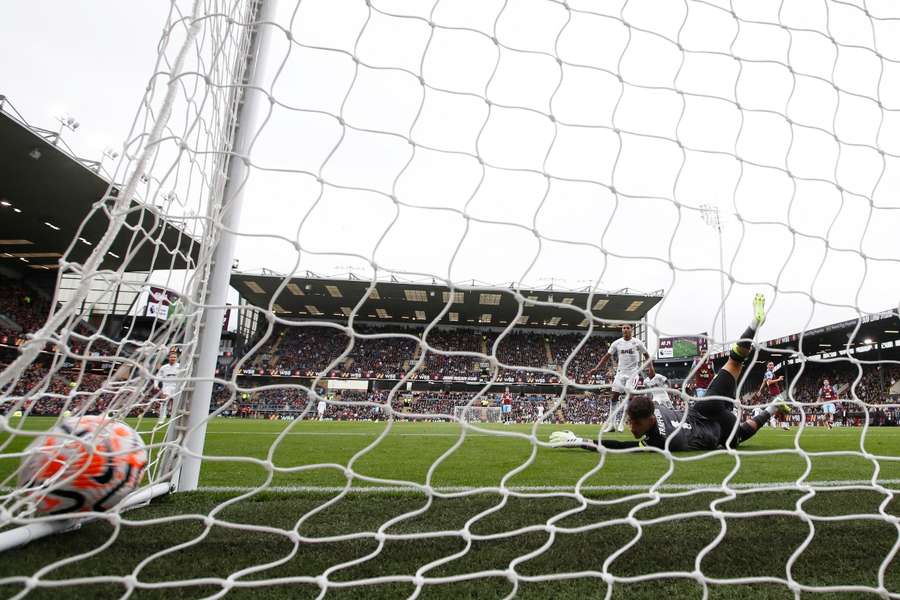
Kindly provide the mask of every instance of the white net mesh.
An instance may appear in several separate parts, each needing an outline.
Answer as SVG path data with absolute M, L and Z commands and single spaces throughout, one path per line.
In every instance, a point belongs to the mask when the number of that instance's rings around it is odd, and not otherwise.
M 16 486 L 24 447 L 64 415 L 104 414 L 124 419 L 144 435 L 151 463 L 144 483 L 190 488 L 190 465 L 199 468 L 199 491 L 173 495 L 133 513 L 107 512 L 75 534 L 29 545 L 0 572 L 0 586 L 13 597 L 70 585 L 82 593 L 212 596 L 264 587 L 274 594 L 323 594 L 579 597 L 589 594 L 707 596 L 728 585 L 738 597 L 822 591 L 900 596 L 893 560 L 900 545 L 894 498 L 900 440 L 886 425 L 897 421 L 896 282 L 900 264 L 893 233 L 900 224 L 900 11 L 888 2 L 688 2 L 400 1 L 199 2 L 172 2 L 155 69 L 109 192 L 84 219 L 107 218 L 106 235 L 90 241 L 92 252 L 83 263 L 62 258 L 59 281 L 77 281 L 1 373 L 0 532 L 73 518 L 34 513 L 30 491 Z M 707 332 L 714 351 L 740 337 L 756 290 L 769 296 L 769 317 L 760 334 L 794 405 L 786 433 L 767 427 L 743 447 L 687 453 L 605 449 L 593 454 L 547 447 L 550 430 L 565 428 L 594 439 L 609 412 L 612 376 L 588 373 L 611 342 L 610 321 L 634 321 L 645 339 Z M 215 273 L 232 269 L 225 245 L 234 242 L 242 270 L 234 357 L 215 346 L 227 299 L 216 297 Z M 142 320 L 132 311 L 127 336 L 109 335 L 112 316 L 98 311 L 124 284 L 169 318 Z M 406 290 L 407 322 L 375 303 L 388 278 Z M 669 400 L 686 409 L 697 367 L 669 377 Z M 748 413 L 758 403 L 759 366 L 744 373 L 738 397 Z M 444 304 L 434 319 L 416 307 L 441 293 Z M 352 275 L 311 289 L 315 271 Z M 490 307 L 509 302 L 517 309 L 503 322 Z M 263 50 L 251 81 L 255 28 Z M 528 316 L 545 307 L 560 315 L 537 323 Z M 186 234 L 173 243 L 159 217 Z M 628 301 L 610 318 L 612 292 Z M 664 289 L 663 299 L 624 288 Z M 352 303 L 348 285 L 370 284 Z M 323 312 L 325 294 L 340 307 L 335 314 Z M 550 281 L 540 296 L 526 283 Z M 162 370 L 173 349 L 178 364 Z

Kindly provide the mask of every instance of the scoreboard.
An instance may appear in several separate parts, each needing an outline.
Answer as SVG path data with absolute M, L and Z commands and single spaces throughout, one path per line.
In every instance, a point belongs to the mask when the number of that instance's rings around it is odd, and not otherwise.
M 705 333 L 697 336 L 681 336 L 660 338 L 658 344 L 658 350 L 657 354 L 659 359 L 690 359 L 704 354 L 707 350 L 707 339 Z

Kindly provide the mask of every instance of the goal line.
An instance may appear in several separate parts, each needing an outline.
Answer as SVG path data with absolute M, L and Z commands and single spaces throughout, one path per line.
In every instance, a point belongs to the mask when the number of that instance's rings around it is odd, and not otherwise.
M 802 486 L 794 482 L 749 482 L 732 484 L 724 488 L 720 485 L 701 483 L 688 484 L 670 483 L 659 485 L 657 490 L 674 491 L 701 491 L 720 492 L 726 490 L 754 490 L 777 491 L 815 489 L 819 488 L 834 489 L 862 486 L 871 491 L 872 480 L 834 480 L 806 481 Z M 209 493 L 241 493 L 257 490 L 274 493 L 338 493 L 346 490 L 351 493 L 374 494 L 425 494 L 425 487 L 401 486 L 353 486 L 349 488 L 342 486 L 312 486 L 274 486 L 263 488 L 255 486 L 200 486 L 197 491 Z M 506 492 L 522 493 L 561 492 L 575 493 L 575 486 L 548 486 L 511 486 L 503 487 L 455 486 L 433 486 L 429 489 L 441 494 L 454 493 L 475 493 L 479 492 L 502 494 Z M 589 485 L 578 488 L 583 492 L 639 492 L 648 490 L 651 485 L 629 484 L 621 485 Z M 900 479 L 887 479 L 876 482 L 882 486 L 900 485 Z

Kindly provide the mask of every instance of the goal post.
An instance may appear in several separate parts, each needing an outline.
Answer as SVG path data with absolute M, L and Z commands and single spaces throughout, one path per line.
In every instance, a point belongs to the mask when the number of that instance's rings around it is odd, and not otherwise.
M 171 427 L 184 427 L 185 441 L 179 451 L 184 454 L 174 487 L 179 491 L 194 490 L 198 485 L 213 386 L 213 375 L 218 355 L 235 252 L 235 246 L 250 170 L 250 154 L 270 104 L 271 99 L 263 84 L 262 65 L 266 49 L 270 44 L 275 21 L 277 0 L 251 0 L 248 26 L 250 33 L 246 54 L 239 56 L 243 63 L 233 88 L 225 114 L 234 114 L 233 142 L 229 148 L 223 148 L 220 158 L 225 167 L 221 184 L 221 207 L 217 209 L 211 204 L 209 217 L 217 226 L 218 240 L 208 267 L 208 281 L 198 345 L 193 384 L 185 405 L 186 425 L 173 420 Z
M 171 51 L 168 74 L 161 91 L 154 77 L 135 124 L 137 136 L 127 142 L 115 175 L 123 177 L 124 183 L 112 183 L 84 220 L 84 224 L 99 214 L 108 217 L 108 226 L 98 242 L 74 235 L 73 244 L 84 243 L 93 249 L 81 265 L 64 263 L 59 272 L 79 276 L 78 283 L 56 310 L 51 310 L 44 326 L 22 345 L 20 355 L 0 373 L 6 415 L 23 414 L 55 395 L 40 386 L 18 391 L 29 370 L 39 369 L 46 342 L 54 343 L 56 355 L 46 379 L 62 377 L 64 361 L 74 359 L 82 370 L 70 384 L 77 391 L 91 378 L 87 391 L 78 391 L 64 404 L 74 409 L 56 412 L 57 419 L 100 413 L 114 420 L 137 415 L 140 427 L 148 410 L 160 412 L 160 418 L 146 433 L 150 462 L 144 486 L 125 497 L 115 508 L 119 512 L 142 505 L 173 489 L 188 490 L 196 487 L 234 252 L 234 244 L 249 167 L 249 155 L 268 101 L 255 66 L 269 39 L 277 0 L 234 1 L 226 12 L 213 11 L 202 2 L 195 2 L 184 20 L 173 17 L 164 33 L 159 60 Z M 88 331 L 89 313 L 115 290 L 116 297 L 132 266 L 143 245 L 159 245 L 144 279 L 144 288 L 155 280 L 181 288 L 170 315 L 154 323 L 145 339 L 110 340 L 103 331 Z M 4 550 L 81 525 L 98 515 L 73 513 L 70 519 L 19 516 L 29 497 L 8 496 L 0 518 L 0 528 L 19 521 L 22 525 L 0 531 L 0 549 Z M 179 377 L 179 392 L 172 398 L 153 401 L 160 367 L 166 354 L 179 351 L 186 366 Z M 174 110 L 191 106 L 186 79 L 199 75 L 211 100 L 180 125 Z M 120 250 L 124 235 L 134 227 L 133 213 L 155 215 L 157 226 L 132 235 L 126 252 Z M 20 436 L 34 436 L 0 414 L 7 437 L 0 445 L 0 451 Z M 174 224 L 164 219 L 178 220 L 187 244 L 177 235 L 174 248 L 164 246 L 173 240 L 162 238 Z M 118 270 L 101 268 L 111 257 L 121 262 Z M 164 422 L 165 402 L 174 401 L 173 415 Z M 140 312 L 123 315 L 133 330 Z M 78 354 L 83 343 L 95 352 Z M 15 471 L 5 475 L 4 484 L 14 480 Z M 159 161 L 170 161 L 165 170 L 158 170 Z M 218 29 L 209 23 L 218 19 L 225 27 Z M 136 293 L 132 309 L 142 296 Z M 106 376 L 93 373 L 102 367 Z

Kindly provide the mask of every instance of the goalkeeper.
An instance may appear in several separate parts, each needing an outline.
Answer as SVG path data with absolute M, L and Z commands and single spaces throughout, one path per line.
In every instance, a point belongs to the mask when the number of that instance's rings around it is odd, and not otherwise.
M 704 398 L 696 400 L 684 417 L 682 412 L 656 405 L 648 396 L 632 396 L 627 409 L 631 432 L 640 441 L 598 440 L 604 448 L 623 449 L 650 446 L 665 450 L 667 442 L 669 451 L 715 450 L 719 448 L 734 447 L 751 437 L 768 422 L 772 415 L 787 410 L 786 405 L 771 405 L 752 418 L 742 422 L 732 436 L 737 419 L 733 411 L 737 382 L 744 364 L 752 349 L 752 341 L 758 328 L 765 320 L 765 299 L 760 293 L 754 297 L 754 318 L 740 341 L 733 346 L 726 364 L 721 368 L 708 389 Z M 593 451 L 598 451 L 598 441 L 580 438 L 570 431 L 558 431 L 550 435 L 550 444 L 559 447 L 577 447 Z

